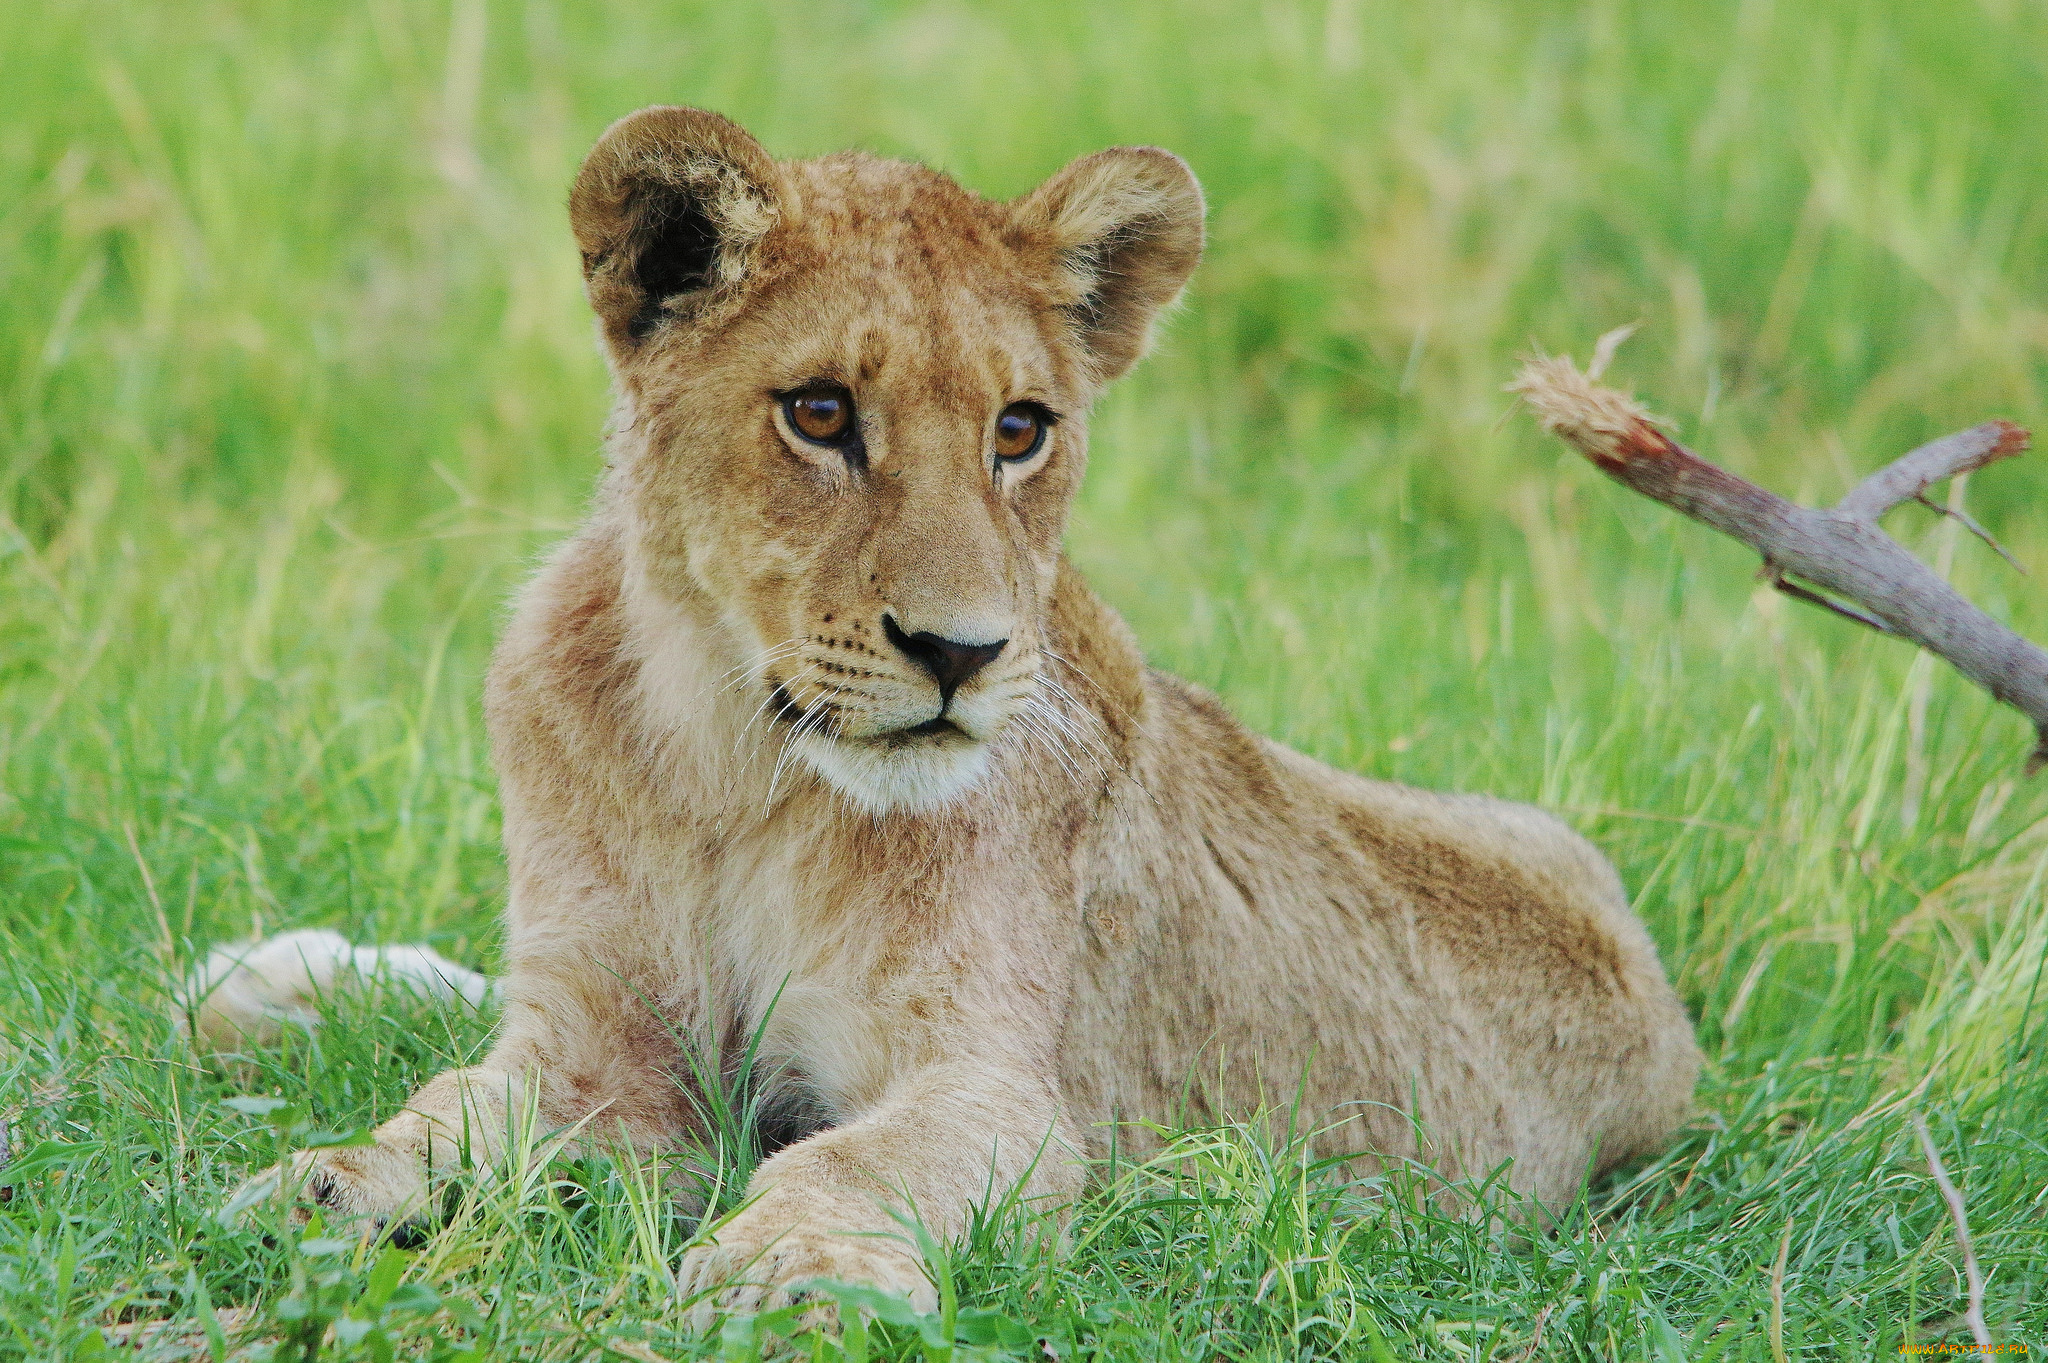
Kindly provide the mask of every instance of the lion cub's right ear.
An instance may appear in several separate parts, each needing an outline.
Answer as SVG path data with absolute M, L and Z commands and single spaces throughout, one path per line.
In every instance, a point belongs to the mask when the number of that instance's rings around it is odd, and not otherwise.
M 735 123 L 713 112 L 678 106 L 653 106 L 621 119 L 604 133 L 580 169 L 570 196 L 571 223 L 581 249 L 588 296 L 613 347 L 630 352 L 671 318 L 685 315 L 739 281 L 752 246 L 769 230 L 782 208 L 781 179 L 773 160 L 756 140 Z

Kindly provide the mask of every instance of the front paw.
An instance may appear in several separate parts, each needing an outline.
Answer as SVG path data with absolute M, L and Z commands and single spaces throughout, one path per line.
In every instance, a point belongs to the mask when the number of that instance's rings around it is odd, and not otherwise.
M 799 1287 L 820 1278 L 868 1286 L 907 1296 L 921 1313 L 937 1309 L 937 1296 L 916 1255 L 895 1230 L 879 1233 L 774 1216 L 757 1207 L 746 1210 L 718 1229 L 711 1241 L 688 1250 L 677 1273 L 678 1290 L 690 1303 L 691 1323 L 699 1330 L 708 1329 L 719 1313 L 748 1314 L 777 1310 L 806 1295 Z
M 289 1204 L 288 1218 L 292 1225 L 304 1226 L 317 1206 L 331 1223 L 365 1220 L 380 1225 L 411 1220 L 427 1209 L 428 1187 L 422 1162 L 413 1154 L 379 1144 L 302 1151 L 245 1182 L 223 1210 L 230 1219 L 260 1204 L 284 1198 Z

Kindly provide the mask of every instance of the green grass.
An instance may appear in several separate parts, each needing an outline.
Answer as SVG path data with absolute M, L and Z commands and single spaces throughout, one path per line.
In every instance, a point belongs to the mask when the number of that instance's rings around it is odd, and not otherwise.
M 1851 1359 L 1959 1337 L 1960 1263 L 1908 1121 L 1924 1112 L 1968 1201 L 1997 1338 L 2048 1348 L 2048 1078 L 2035 985 L 2048 941 L 2048 784 L 2020 778 L 2026 726 L 1941 667 L 1756 589 L 1742 551 L 1612 486 L 1515 416 L 1499 389 L 1532 344 L 1584 353 L 1598 331 L 1642 320 L 1616 371 L 1712 456 L 1792 496 L 1821 501 L 1919 439 L 1996 415 L 2048 425 L 2048 18 L 2021 0 L 1866 3 L 1152 4 L 641 3 L 0 0 L 0 1102 L 25 1161 L 0 1212 L 0 1357 L 88 1358 L 126 1322 L 161 1320 L 160 1356 L 213 1356 L 207 1323 L 305 1341 L 337 1310 L 496 1357 L 593 1358 L 615 1337 L 676 1360 L 728 1347 L 684 1330 L 663 1277 L 690 1232 L 633 1168 L 595 1159 L 476 1193 L 414 1257 L 223 1227 L 211 1213 L 294 1119 L 342 1130 L 388 1114 L 416 1081 L 484 1045 L 489 1022 L 384 998 L 339 1004 L 320 1035 L 231 1072 L 201 1065 L 170 1029 L 163 986 L 211 944 L 293 924 L 435 945 L 490 969 L 503 881 L 477 690 L 502 599 L 591 486 L 606 399 L 561 203 L 579 155 L 611 117 L 656 100 L 725 109 L 786 155 L 856 144 L 922 158 L 1005 196 L 1102 144 L 1156 141 L 1188 156 L 1211 195 L 1212 250 L 1158 354 L 1106 404 L 1072 549 L 1163 665 L 1219 689 L 1249 722 L 1330 761 L 1376 775 L 1545 802 L 1616 857 L 1701 1028 L 1703 1116 L 1660 1162 L 1594 1194 L 1553 1234 L 1520 1244 L 1331 1182 L 1238 1132 L 1191 1132 L 1174 1161 L 1108 1174 L 1059 1259 L 1014 1215 L 994 1215 L 950 1261 L 962 1320 L 987 1353 L 1029 1335 L 1066 1358 Z M 2024 579 L 1914 508 L 1891 526 L 2002 619 L 2048 637 L 2048 466 L 2037 455 L 1975 476 L 1968 503 L 2037 575 Z M 942 1358 L 947 1341 L 880 1326 L 882 1356 Z M 301 1106 L 265 1120 L 224 1102 L 269 1093 Z M 378 1357 L 352 1326 L 322 1356 Z

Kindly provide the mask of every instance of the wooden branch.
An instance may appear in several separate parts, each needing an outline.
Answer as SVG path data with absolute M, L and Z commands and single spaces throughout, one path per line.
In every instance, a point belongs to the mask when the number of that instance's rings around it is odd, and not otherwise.
M 1922 497 L 1927 486 L 2028 449 L 2029 433 L 2009 422 L 1995 421 L 1931 442 L 1868 477 L 1834 508 L 1800 507 L 1695 455 L 1667 436 L 1645 409 L 1623 394 L 1594 383 L 1565 356 L 1529 361 L 1508 390 L 1520 395 L 1542 423 L 1616 481 L 1747 544 L 1765 560 L 1761 575 L 1782 591 L 1926 648 L 2034 723 L 2038 740 L 2026 766 L 2030 775 L 2048 761 L 2048 653 L 1983 613 L 1877 526 L 1877 519 L 1900 502 Z
M 1928 487 L 2027 449 L 2027 433 L 1999 420 L 1942 437 L 1917 448 L 1865 478 L 1837 504 L 1837 511 L 1874 522 L 1903 501 L 1921 499 Z

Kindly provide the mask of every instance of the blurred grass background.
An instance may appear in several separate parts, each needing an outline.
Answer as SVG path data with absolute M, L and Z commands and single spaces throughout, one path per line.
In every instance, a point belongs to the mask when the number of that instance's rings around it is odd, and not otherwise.
M 20 1129 L 125 1160 L 0 1208 L 24 1268 L 0 1268 L 0 1303 L 22 1356 L 61 1355 L 109 1319 L 192 1309 L 184 1269 L 210 1261 L 218 1293 L 282 1286 L 288 1254 L 219 1241 L 196 1208 L 268 1152 L 217 1100 L 253 1079 L 197 1072 L 162 1018 L 161 982 L 214 943 L 294 924 L 436 945 L 488 967 L 502 879 L 477 690 L 502 601 L 538 551 L 573 524 L 595 472 L 606 399 L 562 204 L 579 157 L 610 119 L 652 101 L 719 108 L 787 156 L 857 145 L 930 162 L 990 196 L 1017 195 L 1073 157 L 1112 143 L 1155 142 L 1188 157 L 1212 205 L 1208 260 L 1157 353 L 1105 403 L 1071 549 L 1163 666 L 1215 687 L 1251 723 L 1328 760 L 1379 776 L 1537 800 L 1562 810 L 1615 856 L 1701 1025 L 1714 1117 L 1684 1150 L 1697 1175 L 1737 1114 L 1762 1111 L 1751 1156 L 1799 1169 L 1806 1143 L 1871 1138 L 1901 1168 L 1900 1120 L 1846 1125 L 1923 1082 L 1985 1163 L 1980 1240 L 2013 1339 L 2043 1322 L 2038 974 L 2048 943 L 2048 785 L 2020 778 L 2026 725 L 1926 658 L 1755 589 L 1745 552 L 1607 483 L 1516 414 L 1500 388 L 1530 349 L 1585 351 L 1608 326 L 1641 321 L 1615 371 L 1708 455 L 1794 498 L 1824 502 L 1917 441 L 1997 415 L 2041 429 L 2048 382 L 2048 12 L 2033 3 L 1390 3 L 617 3 L 0 0 L 0 1059 L 1 1106 Z M 1821 1219 L 1870 1229 L 1862 1286 L 1791 1294 L 1787 1329 L 1814 1356 L 1949 1319 L 1956 1285 L 1929 1189 Z M 1966 502 L 2037 576 L 2024 579 L 1917 508 L 1890 523 L 1990 612 L 2047 637 L 2041 457 L 1977 474 Z M 331 1126 L 369 1120 L 482 1033 L 474 1018 L 381 1038 L 373 1026 L 263 1062 L 256 1086 L 313 1099 Z M 1730 1304 L 1651 1274 L 1631 1326 L 1752 1357 L 1756 1273 Z M 1471 1340 L 1379 1303 L 1403 1357 Z M 1606 1357 L 1592 1323 L 1528 1347 Z M 1755 1236 L 1768 1266 L 1780 1221 L 1753 1216 L 1721 1237 Z M 1202 1353 L 1177 1323 L 1142 1335 L 1146 1347 Z M 1543 1300 L 1503 1286 L 1525 1341 Z M 1833 1097 L 1757 1098 L 1822 1079 Z

